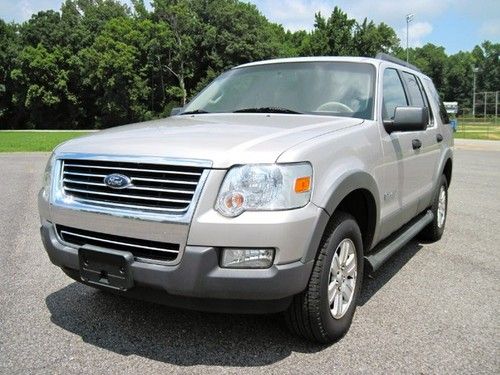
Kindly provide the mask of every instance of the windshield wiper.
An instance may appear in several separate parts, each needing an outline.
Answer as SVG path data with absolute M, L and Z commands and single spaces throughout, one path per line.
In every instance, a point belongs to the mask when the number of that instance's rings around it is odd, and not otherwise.
M 301 112 L 295 111 L 290 109 L 279 107 L 258 107 L 256 108 L 247 108 L 236 110 L 232 113 L 274 113 L 293 114 L 304 114 Z
M 202 109 L 198 109 L 191 111 L 183 112 L 179 115 L 186 115 L 199 114 L 203 114 L 212 113 Z

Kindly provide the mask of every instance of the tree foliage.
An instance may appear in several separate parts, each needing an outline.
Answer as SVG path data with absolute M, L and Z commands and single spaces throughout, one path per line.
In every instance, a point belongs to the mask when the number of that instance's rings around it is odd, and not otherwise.
M 314 30 L 291 32 L 265 18 L 254 5 L 237 0 L 152 0 L 151 7 L 146 7 L 143 0 L 132 0 L 131 8 L 116 0 L 65 0 L 59 11 L 41 11 L 22 24 L 7 23 L 0 19 L 0 128 L 101 128 L 165 116 L 173 106 L 181 105 L 221 72 L 242 63 L 278 57 L 335 55 L 372 56 L 379 52 L 393 53 L 405 59 L 406 53 L 400 46 L 395 31 L 384 23 L 377 24 L 368 19 L 357 22 L 336 6 L 330 15 L 316 14 Z M 473 66 L 480 68 L 477 78 L 478 90 L 496 90 L 500 88 L 499 43 L 486 42 L 470 51 L 448 56 L 443 48 L 430 44 L 410 50 L 411 60 L 433 79 L 444 100 L 459 100 L 461 105 L 470 106 Z

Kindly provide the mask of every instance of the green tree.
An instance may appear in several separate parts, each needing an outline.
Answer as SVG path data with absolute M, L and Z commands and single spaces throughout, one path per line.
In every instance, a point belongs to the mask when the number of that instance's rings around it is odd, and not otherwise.
M 350 19 L 346 13 L 336 6 L 328 19 L 325 19 L 319 12 L 315 16 L 315 23 L 313 32 L 312 32 L 303 52 L 304 54 L 317 56 L 324 55 L 332 56 L 345 55 L 352 55 L 354 50 L 353 41 L 353 35 L 356 22 L 354 19 Z
M 445 82 L 441 90 L 443 99 L 447 101 L 458 101 L 459 105 L 459 109 L 463 110 L 472 108 L 473 77 L 473 73 L 472 69 L 474 64 L 474 56 L 469 52 L 459 52 L 456 54 L 449 56 L 446 62 L 446 77 Z
M 154 64 L 158 46 L 155 38 L 162 40 L 168 39 L 170 32 L 164 28 L 162 24 L 155 24 L 149 19 L 115 18 L 109 21 L 91 47 L 82 50 L 79 57 L 84 63 L 82 73 L 85 78 L 83 82 L 85 88 L 94 94 L 96 98 L 95 105 L 96 105 L 95 118 L 99 127 L 143 120 L 153 117 L 154 108 L 150 106 L 152 90 L 151 73 Z
M 67 49 L 56 47 L 51 51 L 47 50 L 41 42 L 37 47 L 27 46 L 19 54 L 16 67 L 11 70 L 10 75 L 13 85 L 12 103 L 18 116 L 25 120 L 29 127 L 36 127 L 39 123 L 48 128 L 73 128 L 78 125 L 75 120 L 80 109 L 78 98 L 69 88 L 68 82 L 69 78 L 68 69 L 71 63 L 71 54 Z
M 182 104 L 221 72 L 241 63 L 279 57 L 322 55 L 339 55 L 372 56 L 379 52 L 388 52 L 406 58 L 393 29 L 383 23 L 377 24 L 367 18 L 358 24 L 337 6 L 327 18 L 319 13 L 315 15 L 315 28 L 310 32 L 302 30 L 292 32 L 277 24 L 269 22 L 253 4 L 237 0 L 153 0 L 150 8 L 145 6 L 145 0 L 131 0 L 132 10 L 120 0 L 65 0 L 60 11 L 43 11 L 33 15 L 28 21 L 21 24 L 8 24 L 0 20 L 0 124 L 1 128 L 32 127 L 46 128 L 107 127 L 166 115 L 172 106 Z M 411 61 L 433 79 L 442 96 L 448 100 L 458 100 L 461 106 L 470 106 L 472 74 L 472 66 L 478 66 L 478 90 L 495 91 L 500 86 L 499 57 L 500 44 L 485 41 L 471 51 L 447 56 L 443 48 L 430 44 L 410 50 Z
M 399 40 L 394 30 L 383 22 L 377 25 L 372 21 L 368 22 L 369 21 L 365 18 L 361 24 L 356 24 L 352 42 L 353 46 L 353 54 L 360 56 L 371 57 L 375 57 L 377 53 L 381 52 L 386 53 L 392 53 L 399 44 Z
M 493 91 L 500 90 L 500 43 L 493 43 L 489 41 L 485 41 L 480 46 L 476 46 L 472 51 L 472 55 L 475 61 L 475 66 L 479 68 L 479 71 L 477 77 L 477 85 L 478 91 Z
M 7 117 L 10 116 L 15 118 L 16 114 L 12 114 L 12 95 L 14 91 L 12 86 L 12 82 L 10 78 L 10 72 L 14 65 L 18 50 L 20 46 L 16 30 L 17 30 L 17 26 L 13 24 L 8 24 L 0 19 L 0 128 L 6 127 L 7 123 Z
M 198 53 L 198 61 L 193 78 L 195 85 L 191 89 L 195 92 L 221 72 L 231 67 L 248 62 L 282 56 L 290 56 L 296 54 L 292 46 L 288 43 L 287 34 L 281 26 L 270 23 L 257 9 L 254 5 L 245 3 L 235 0 L 207 0 L 201 1 L 191 0 L 191 7 L 198 17 L 201 27 L 201 32 L 197 33 L 194 38 Z
M 41 44 L 46 48 L 51 48 L 65 43 L 66 34 L 64 29 L 61 24 L 61 13 L 51 10 L 47 11 L 42 11 L 35 14 L 26 22 L 20 26 L 19 31 L 22 44 L 36 47 L 37 45 Z
M 416 48 L 411 55 L 413 60 L 411 62 L 421 69 L 423 73 L 429 76 L 433 81 L 438 90 L 445 91 L 444 87 L 446 74 L 447 63 L 447 56 L 445 52 L 444 47 L 440 47 L 429 43 L 420 48 Z
M 166 60 L 163 66 L 177 79 L 178 85 L 170 88 L 168 94 L 179 97 L 182 105 L 186 104 L 187 94 L 186 80 L 192 77 L 197 59 L 196 53 L 197 51 L 194 40 L 194 36 L 202 29 L 198 18 L 190 6 L 188 0 L 154 0 L 152 4 L 154 9 L 153 14 L 153 18 L 156 22 L 165 23 L 169 27 L 171 34 L 167 39 L 162 41 L 168 48 L 168 52 L 165 58 Z

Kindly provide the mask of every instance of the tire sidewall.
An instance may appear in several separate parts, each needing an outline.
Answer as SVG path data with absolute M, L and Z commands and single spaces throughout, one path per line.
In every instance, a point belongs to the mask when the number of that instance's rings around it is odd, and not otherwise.
M 328 240 L 328 251 L 321 274 L 320 289 L 320 313 L 322 324 L 328 337 L 342 337 L 348 330 L 352 321 L 361 289 L 363 277 L 363 247 L 361 233 L 359 227 L 353 218 L 348 218 L 340 223 L 333 231 Z M 354 294 L 351 304 L 343 317 L 339 319 L 333 318 L 330 311 L 328 299 L 328 286 L 330 270 L 330 266 L 335 252 L 340 242 L 348 237 L 355 244 L 357 261 L 357 277 Z
M 433 206 L 433 210 L 434 216 L 433 222 L 435 229 L 437 233 L 437 237 L 440 238 L 443 234 L 446 224 L 448 216 L 448 186 L 446 177 L 442 174 L 440 181 L 436 194 L 435 199 Z M 445 210 L 445 216 L 443 224 L 440 228 L 438 225 L 438 216 L 439 198 L 440 192 L 443 185 L 445 190 L 446 203 Z

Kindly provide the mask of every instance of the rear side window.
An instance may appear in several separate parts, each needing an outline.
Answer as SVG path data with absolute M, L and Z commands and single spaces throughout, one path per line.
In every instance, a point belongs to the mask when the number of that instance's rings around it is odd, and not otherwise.
M 426 107 L 422 93 L 416 77 L 412 74 L 403 71 L 403 75 L 407 84 L 408 92 L 411 100 L 412 106 L 419 107 Z
M 431 126 L 434 123 L 433 118 L 433 112 L 429 102 L 427 94 L 424 88 L 420 79 L 416 76 L 407 72 L 403 72 L 409 93 L 410 98 L 413 106 L 422 107 L 426 107 L 429 112 L 429 119 Z
M 427 87 L 429 90 L 432 97 L 432 98 L 435 102 L 439 108 L 439 112 L 441 120 L 443 124 L 449 124 L 450 120 L 447 112 L 432 81 L 428 80 L 426 80 Z
M 443 124 L 449 124 L 450 122 L 449 116 L 443 103 L 441 100 L 439 100 L 440 114 L 441 119 Z
M 384 71 L 383 84 L 383 120 L 388 120 L 393 119 L 396 106 L 397 107 L 408 106 L 408 102 L 403 86 L 402 82 L 398 73 L 395 69 L 387 69 Z

